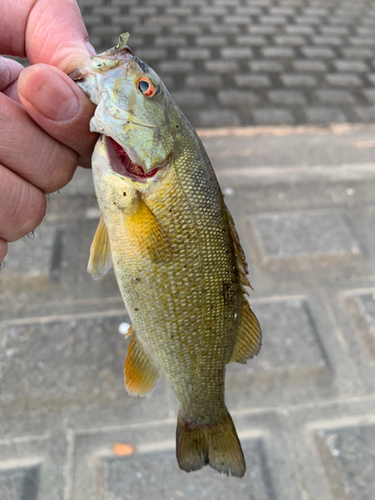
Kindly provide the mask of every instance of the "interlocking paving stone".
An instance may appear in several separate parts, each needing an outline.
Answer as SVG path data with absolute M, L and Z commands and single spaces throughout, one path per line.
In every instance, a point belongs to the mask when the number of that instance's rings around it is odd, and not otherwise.
M 23 466 L 3 468 L 0 460 L 0 498 L 6 500 L 38 500 L 38 475 L 39 471 L 37 466 L 25 467 L 21 467 Z
M 324 468 L 330 479 L 329 482 L 334 498 L 338 498 L 348 500 L 354 499 L 369 500 L 373 498 L 375 487 L 375 462 L 374 458 L 375 442 L 375 425 L 358 425 L 360 426 L 333 429 L 327 430 L 322 429 L 316 432 L 316 437 Z
M 279 125 L 286 124 L 294 124 L 294 119 L 293 115 L 289 110 L 272 108 L 259 108 L 254 110 L 253 109 L 253 114 L 255 123 L 259 125 L 270 125 L 275 123 Z
M 82 318 L 72 318 L 50 319 L 46 321 L 40 320 L 33 323 L 6 323 L 1 330 L 0 379 L 1 390 L 0 399 L 2 412 L 19 412 L 26 406 L 30 409 L 57 409 L 71 405 L 87 405 L 107 401 L 127 400 L 130 405 L 137 401 L 128 396 L 124 389 L 121 375 L 129 341 L 118 333 L 119 325 L 128 319 L 124 310 L 123 314 Z M 163 391 L 162 383 L 157 392 Z M 13 387 L 16 381 L 17 390 Z M 152 404 L 152 398 L 147 401 Z
M 252 72 L 269 73 L 296 73 L 291 86 L 297 89 L 310 88 L 300 109 L 290 110 L 291 118 L 280 120 L 280 113 L 274 112 L 274 103 L 261 93 L 259 101 L 260 115 L 267 106 L 270 111 L 268 124 L 293 123 L 309 123 L 307 106 L 315 105 L 314 88 L 325 90 L 327 84 L 339 87 L 352 87 L 359 90 L 350 101 L 338 102 L 334 95 L 329 96 L 323 102 L 340 110 L 346 121 L 375 122 L 372 112 L 362 113 L 355 109 L 364 105 L 363 94 L 359 91 L 365 83 L 361 80 L 355 80 L 356 73 L 367 77 L 373 69 L 374 51 L 375 18 L 371 13 L 371 0 L 359 0 L 358 7 L 336 0 L 320 3 L 313 0 L 284 1 L 278 0 L 268 0 L 264 2 L 232 0 L 207 2 L 203 0 L 176 0 L 145 0 L 141 5 L 133 0 L 128 2 L 96 0 L 81 0 L 80 4 L 89 32 L 99 51 L 114 44 L 122 25 L 131 33 L 130 46 L 147 62 L 157 70 L 172 92 L 188 91 L 190 78 L 210 77 L 215 78 L 215 74 L 225 75 L 225 80 L 215 89 L 202 85 L 201 89 L 206 95 L 201 110 L 210 113 L 222 106 L 219 92 L 241 90 L 240 76 L 247 66 Z M 232 105 L 232 112 L 237 114 L 237 119 L 230 121 L 246 125 L 261 122 L 248 113 L 241 113 L 237 105 Z M 203 126 L 199 114 L 189 110 L 189 102 L 181 106 L 195 126 Z M 274 75 L 271 81 L 270 90 L 280 90 L 288 83 Z M 228 125 L 228 119 L 221 124 L 217 121 L 216 126 Z M 164 50 L 157 54 L 155 47 Z M 205 65 L 199 64 L 200 59 L 206 61 Z
M 246 479 L 227 478 L 219 475 L 213 471 L 205 469 L 197 472 L 194 476 L 186 474 L 181 476 L 176 474 L 176 461 L 174 449 L 155 453 L 147 453 L 121 458 L 114 456 L 101 458 L 97 466 L 98 493 L 105 499 L 112 500 L 119 498 L 147 498 L 152 487 L 153 497 L 158 500 L 168 498 L 194 499 L 201 500 L 214 497 L 220 490 L 220 498 L 227 500 L 233 499 L 248 500 L 250 491 L 250 497 L 262 500 L 273 500 L 274 494 L 261 440 L 254 439 L 243 442 L 244 453 L 247 461 L 248 474 Z M 160 470 L 163 470 L 163 481 L 160 482 Z
M 280 383 L 285 383 L 288 379 L 300 382 L 309 378 L 325 376 L 326 377 L 330 375 L 325 353 L 314 323 L 308 304 L 305 300 L 295 299 L 294 300 L 257 303 L 253 306 L 260 321 L 265 335 L 263 347 L 265 351 L 245 367 L 237 364 L 229 364 L 227 386 L 229 390 L 233 387 L 245 388 L 248 383 L 254 385 L 277 374 Z M 267 335 L 267 332 L 278 332 L 274 335 Z
M 261 263 L 272 268 L 288 265 L 292 267 L 305 267 L 311 265 L 330 265 L 342 262 L 352 262 L 361 257 L 361 251 L 351 228 L 341 214 L 337 213 L 308 211 L 299 213 L 280 213 L 262 214 L 252 217 L 249 222 L 255 237 Z
M 331 123 L 342 123 L 347 121 L 347 117 L 341 110 L 336 108 L 320 107 L 307 107 L 305 110 L 305 114 L 307 122 L 312 124 L 316 124 L 327 125 Z

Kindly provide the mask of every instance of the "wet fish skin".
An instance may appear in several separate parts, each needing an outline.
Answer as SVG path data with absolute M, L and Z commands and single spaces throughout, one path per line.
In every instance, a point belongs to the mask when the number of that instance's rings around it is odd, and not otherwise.
M 133 55 L 121 39 L 118 46 L 90 59 L 71 75 L 97 106 L 90 129 L 101 133 L 93 155 L 93 172 L 95 188 L 102 217 L 91 248 L 89 270 L 95 279 L 100 277 L 113 265 L 121 293 L 132 322 L 130 333 L 132 337 L 125 365 L 125 385 L 131 395 L 145 395 L 151 391 L 162 372 L 166 375 L 181 404 L 177 426 L 177 457 L 180 467 L 187 471 L 196 470 L 207 464 L 222 472 L 240 477 L 245 473 L 245 461 L 232 420 L 225 406 L 224 395 L 225 365 L 231 361 L 244 362 L 259 351 L 261 343 L 260 327 L 246 299 L 247 265 L 232 219 L 226 207 L 214 173 L 201 141 L 155 72 Z M 139 90 L 139 80 L 147 78 L 155 88 L 155 94 L 149 98 Z M 131 172 L 123 169 L 127 156 L 131 160 Z

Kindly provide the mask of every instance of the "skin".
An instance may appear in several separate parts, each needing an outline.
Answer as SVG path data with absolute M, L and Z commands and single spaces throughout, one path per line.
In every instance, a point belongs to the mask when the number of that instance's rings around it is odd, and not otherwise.
M 98 135 L 90 132 L 88 124 L 95 107 L 67 75 L 95 52 L 88 42 L 88 35 L 75 0 L 0 0 L 0 54 L 27 57 L 32 66 L 25 69 L 14 61 L 0 57 L 0 263 L 7 253 L 7 243 L 21 238 L 39 225 L 45 216 L 46 206 L 45 195 L 61 188 L 70 181 L 78 164 L 84 167 L 90 167 L 92 151 Z

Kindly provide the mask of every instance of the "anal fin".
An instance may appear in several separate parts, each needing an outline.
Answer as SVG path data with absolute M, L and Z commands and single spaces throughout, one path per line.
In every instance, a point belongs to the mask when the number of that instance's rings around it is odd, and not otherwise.
M 142 396 L 151 392 L 160 376 L 160 372 L 155 362 L 139 341 L 139 340 L 132 326 L 127 333 L 132 335 L 131 341 L 129 346 L 124 368 L 124 378 L 125 386 L 129 394 L 133 396 Z
M 96 280 L 105 275 L 112 266 L 112 258 L 111 253 L 108 233 L 102 217 L 101 216 L 90 248 L 90 255 L 87 270 L 91 275 L 94 280 Z
M 240 324 L 231 358 L 229 362 L 247 363 L 246 361 L 257 354 L 261 348 L 262 336 L 260 325 L 248 302 L 243 295 L 243 308 L 242 308 Z

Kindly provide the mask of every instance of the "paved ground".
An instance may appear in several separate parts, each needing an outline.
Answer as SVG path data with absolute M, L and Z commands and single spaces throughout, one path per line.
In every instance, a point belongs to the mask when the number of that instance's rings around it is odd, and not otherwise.
M 213 162 L 249 260 L 252 287 L 251 301 L 264 330 L 264 344 L 259 357 L 245 365 L 229 365 L 227 380 L 227 403 L 240 434 L 249 470 L 242 480 L 223 477 L 208 468 L 189 475 L 178 470 L 173 453 L 177 402 L 165 380 L 160 380 L 154 392 L 147 398 L 130 398 L 123 389 L 122 370 L 128 342 L 122 333 L 128 320 L 112 272 L 96 283 L 85 271 L 90 244 L 99 217 L 89 171 L 79 171 L 74 181 L 58 195 L 50 197 L 48 215 L 35 240 L 27 238 L 11 245 L 5 268 L 0 275 L 0 500 L 126 500 L 130 499 L 191 500 L 372 500 L 375 489 L 375 161 L 375 126 L 353 128 L 343 125 L 327 129 L 271 129 L 203 130 L 201 134 Z
M 200 127 L 281 124 L 323 124 L 335 122 L 375 122 L 375 6 L 372 0 L 78 0 L 91 36 L 92 43 L 101 51 L 117 43 L 119 33 L 126 31 L 131 33 L 129 44 L 136 54 L 152 66 L 161 76 L 193 124 Z

